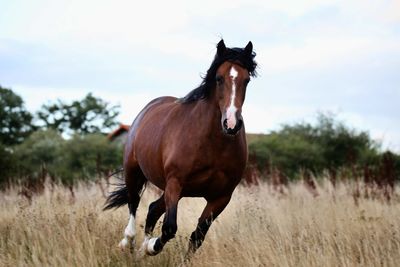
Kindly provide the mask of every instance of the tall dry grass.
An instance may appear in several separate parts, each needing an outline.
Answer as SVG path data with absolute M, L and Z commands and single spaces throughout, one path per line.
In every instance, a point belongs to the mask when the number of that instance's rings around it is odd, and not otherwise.
M 327 181 L 317 187 L 319 196 L 313 197 L 301 183 L 290 185 L 285 194 L 277 193 L 264 183 L 257 187 L 238 187 L 226 209 L 212 226 L 203 245 L 188 264 L 190 266 L 400 266 L 400 202 L 396 192 L 389 203 L 382 198 L 371 199 L 359 198 L 356 206 L 353 194 L 354 185 L 337 184 L 335 191 Z M 0 194 L 0 266 L 176 266 L 181 264 L 187 247 L 188 239 L 205 204 L 202 199 L 184 199 L 179 203 L 178 218 L 178 232 L 176 238 L 169 242 L 159 256 L 137 259 L 134 253 L 120 251 L 116 245 L 120 240 L 128 219 L 127 207 L 114 211 L 102 212 L 104 200 L 97 186 L 81 186 L 75 189 L 75 200 L 71 199 L 70 191 L 59 186 L 52 191 L 46 188 L 43 194 L 33 198 L 31 204 L 19 195 L 16 188 Z M 138 210 L 137 221 L 137 249 L 143 239 L 143 226 L 149 203 L 157 197 L 151 192 L 145 192 Z M 155 232 L 160 233 L 160 223 Z

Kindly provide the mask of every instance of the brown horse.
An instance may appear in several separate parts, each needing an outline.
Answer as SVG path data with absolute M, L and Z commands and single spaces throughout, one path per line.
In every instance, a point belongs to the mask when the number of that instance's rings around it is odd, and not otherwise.
M 251 76 L 255 76 L 256 63 L 254 59 L 255 55 L 251 41 L 245 48 L 226 48 L 222 39 L 217 46 L 217 53 L 200 86 L 181 99 L 170 97 L 161 97 L 153 100 L 140 112 L 130 128 L 124 154 L 124 166 L 125 184 L 109 195 L 105 209 L 115 208 L 125 204 L 129 206 L 130 218 L 119 246 L 125 248 L 135 236 L 135 216 L 145 182 L 149 181 L 164 191 L 163 195 L 149 206 L 145 229 L 145 238 L 142 247 L 148 255 L 155 255 L 160 252 L 168 241 L 175 236 L 177 229 L 177 202 L 183 197 L 204 197 L 208 203 L 199 219 L 197 227 L 190 237 L 189 252 L 193 252 L 200 247 L 211 224 L 224 209 L 229 202 L 232 194 L 243 174 L 248 156 L 244 125 L 241 110 L 245 98 L 246 88 Z M 156 223 L 165 212 L 161 237 L 150 238 Z

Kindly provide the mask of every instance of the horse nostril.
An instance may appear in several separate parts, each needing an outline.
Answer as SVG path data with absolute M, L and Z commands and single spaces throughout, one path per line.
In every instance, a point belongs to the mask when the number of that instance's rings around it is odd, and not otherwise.
M 228 129 L 227 120 L 226 118 L 223 122 L 223 125 L 225 129 Z
M 228 128 L 228 120 L 226 119 L 225 118 L 222 122 L 222 127 L 224 132 L 229 135 L 236 135 L 242 127 L 243 125 L 243 121 L 242 119 L 238 119 L 236 125 L 235 124 L 234 128 Z

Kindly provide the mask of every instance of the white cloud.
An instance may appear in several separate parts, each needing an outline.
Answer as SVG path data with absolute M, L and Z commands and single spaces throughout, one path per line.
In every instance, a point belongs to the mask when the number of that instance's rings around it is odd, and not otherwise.
M 246 127 L 246 132 L 259 133 L 265 133 L 269 132 L 273 130 L 278 130 L 280 125 L 285 123 L 294 123 L 299 122 L 303 120 L 307 120 L 315 116 L 316 111 L 313 107 L 299 106 L 293 106 L 295 105 L 287 106 L 282 105 L 278 106 L 272 106 L 266 107 L 251 103 L 245 103 L 243 107 L 243 115 Z
M 264 46 L 258 49 L 258 60 L 264 67 L 264 71 L 271 73 L 305 69 L 310 70 L 338 66 L 361 61 L 367 57 L 379 53 L 394 53 L 400 56 L 400 47 L 398 38 L 390 40 L 385 40 L 361 38 L 342 38 L 344 39 L 329 37 L 331 38 L 313 38 L 304 40 L 301 44 L 276 44 L 273 46 Z
M 392 59 L 390 69 L 399 64 L 400 53 L 398 25 L 400 21 L 400 3 L 396 1 L 354 0 L 301 1 L 215 0 L 193 1 L 174 0 L 161 2 L 123 0 L 119 1 L 37 0 L 38 1 L 19 0 L 3 3 L 0 12 L 0 82 L 7 83 L 9 77 L 21 77 L 19 82 L 9 85 L 24 97 L 30 110 L 37 110 L 45 101 L 60 98 L 64 100 L 80 99 L 88 92 L 85 88 L 93 88 L 94 94 L 112 103 L 120 103 L 122 107 L 120 119 L 125 123 L 130 123 L 143 106 L 159 94 L 144 90 L 145 84 L 169 84 L 167 94 L 185 93 L 199 83 L 198 73 L 205 70 L 215 52 L 215 45 L 221 34 L 229 45 L 239 46 L 251 39 L 255 46 L 261 74 L 257 81 L 257 88 L 268 90 L 278 90 L 292 84 L 285 82 L 293 79 L 291 72 L 301 71 L 310 73 L 333 72 L 339 68 L 345 70 L 350 63 L 354 65 L 353 71 L 368 64 L 376 64 L 377 69 L 385 69 L 388 65 L 383 56 Z M 279 92 L 269 94 L 273 99 L 268 99 L 269 107 L 263 107 L 258 100 L 266 95 L 259 91 L 251 90 L 255 97 L 248 97 L 243 111 L 248 132 L 264 132 L 277 128 L 279 124 L 310 118 L 324 101 L 316 98 L 309 106 L 301 105 L 308 96 L 301 93 L 305 89 L 300 87 L 284 90 L 293 94 L 277 100 Z M 372 136 L 376 138 L 384 137 L 388 146 L 399 147 L 400 131 L 394 119 L 372 118 L 370 114 L 345 110 L 342 116 L 361 129 L 370 129 Z M 2 40 L 13 40 L 24 44 L 40 46 L 36 53 L 23 51 L 22 61 L 12 62 L 12 67 L 16 66 L 16 73 L 10 73 L 4 59 L 12 55 L 18 55 L 18 47 L 7 46 Z M 353 88 L 351 92 L 344 88 L 337 88 L 346 97 L 355 99 L 363 92 L 378 90 L 365 84 L 350 83 Z M 57 91 L 50 88 L 65 76 L 74 82 L 57 86 Z M 280 82 L 270 78 L 274 76 L 282 79 L 280 88 L 271 88 L 270 84 Z M 99 88 L 108 81 L 104 87 L 118 86 L 118 93 L 113 89 Z M 29 83 L 32 73 L 38 76 L 34 82 Z M 19 73 L 30 68 L 37 72 Z M 309 92 L 321 90 L 320 88 L 307 88 Z M 302 85 L 313 83 L 305 79 Z M 398 81 L 392 79 L 390 86 Z M 92 80 L 83 81 L 87 76 Z M 322 105 L 326 109 L 335 108 Z M 330 16 L 325 19 L 324 12 Z M 318 97 L 325 96 L 319 92 Z M 46 54 L 48 50 L 53 54 Z
M 121 112 L 119 118 L 120 122 L 126 124 L 131 124 L 138 114 L 145 106 L 149 102 L 153 99 L 160 96 L 159 95 L 148 93 L 147 92 L 139 93 L 136 92 L 128 93 L 122 96 L 103 91 L 103 92 L 96 93 L 96 96 L 100 97 L 105 100 L 113 104 L 119 104 L 121 107 Z
M 64 1 L 38 0 L 33 4 L 28 1 L 24 1 L 24 5 L 29 11 L 23 9 L 23 12 L 17 14 L 16 10 L 21 8 L 21 3 L 13 5 L 9 8 L 9 12 L 15 12 L 16 19 L 12 19 L 10 14 L 11 20 L 14 21 L 13 29 L 18 31 L 5 31 L 10 35 L 17 39 L 40 40 L 42 39 L 60 42 L 71 41 L 78 39 L 90 42 L 97 40 L 110 41 L 114 41 L 109 37 L 117 37 L 119 41 L 123 40 L 128 41 L 140 42 L 144 39 L 151 37 L 155 37 L 161 32 L 167 33 L 178 29 L 186 23 L 187 17 L 185 13 L 180 11 L 180 5 L 174 5 L 174 12 L 165 12 L 171 7 L 169 2 L 161 1 L 156 4 L 151 1 L 133 1 L 125 0 L 116 2 L 112 1 Z M 75 37 L 68 40 L 58 38 L 62 37 Z
M 74 100 L 81 99 L 89 92 L 81 88 L 64 88 L 61 90 L 54 90 L 53 88 L 43 87 L 28 86 L 15 84 L 16 85 L 12 85 L 12 90 L 23 98 L 26 107 L 30 112 L 34 112 L 40 109 L 42 105 L 47 103 L 54 102 L 58 99 L 65 101 L 70 101 Z

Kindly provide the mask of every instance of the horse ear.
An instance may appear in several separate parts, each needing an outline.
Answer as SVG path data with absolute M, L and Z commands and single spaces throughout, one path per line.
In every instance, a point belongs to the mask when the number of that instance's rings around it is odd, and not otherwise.
M 226 51 L 226 47 L 222 38 L 221 40 L 217 45 L 217 54 L 218 56 L 222 56 L 225 52 Z
M 251 41 L 249 41 L 244 50 L 247 55 L 251 55 L 253 50 L 253 45 Z

